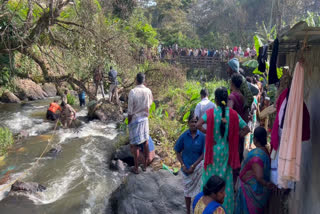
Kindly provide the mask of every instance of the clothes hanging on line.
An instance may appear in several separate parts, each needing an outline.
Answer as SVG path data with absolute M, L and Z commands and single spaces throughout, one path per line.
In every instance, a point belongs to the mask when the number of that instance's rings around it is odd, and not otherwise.
M 271 134 L 271 146 L 272 150 L 278 150 L 280 141 L 279 130 L 283 128 L 286 106 L 288 106 L 283 104 L 285 103 L 286 105 L 290 92 L 289 88 L 286 88 L 280 95 L 277 100 L 276 105 L 277 113 L 276 118 L 274 122 Z M 305 103 L 303 101 L 303 115 L 302 128 L 303 126 L 302 135 L 302 141 L 308 141 L 310 138 L 310 115 L 307 107 Z
M 268 51 L 268 46 L 266 45 L 259 48 L 258 64 L 259 63 L 258 69 L 259 71 L 264 73 L 266 69 L 266 63 L 268 58 L 267 49 Z
M 279 42 L 278 38 L 277 37 L 274 41 L 273 45 L 272 54 L 270 60 L 269 76 L 268 80 L 270 85 L 279 82 L 279 79 L 277 73 L 277 62 L 278 58 Z
M 300 171 L 302 138 L 302 134 L 303 126 L 302 128 L 303 118 L 303 102 L 304 80 L 304 70 L 301 64 L 298 62 L 296 65 L 290 91 L 290 95 L 288 99 L 287 108 L 285 114 L 284 124 L 280 144 L 279 154 L 278 169 L 278 184 L 283 188 L 287 188 L 289 181 L 300 181 Z

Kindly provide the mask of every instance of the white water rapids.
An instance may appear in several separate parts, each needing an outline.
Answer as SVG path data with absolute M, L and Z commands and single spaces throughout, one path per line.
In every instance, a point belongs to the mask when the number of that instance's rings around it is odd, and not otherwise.
M 10 187 L 0 193 L 0 207 L 1 213 L 8 213 L 12 214 L 24 212 L 24 214 L 33 213 L 105 213 L 108 197 L 116 187 L 121 183 L 118 174 L 108 169 L 108 162 L 118 135 L 115 123 L 106 124 L 98 121 L 92 121 L 87 123 L 83 122 L 79 129 L 60 129 L 56 131 L 52 143 L 54 145 L 58 144 L 62 146 L 62 151 L 54 158 L 45 156 L 39 160 L 38 164 L 31 171 L 21 178 L 22 181 L 30 181 L 40 183 L 48 189 L 38 194 L 28 194 L 23 197 L 16 195 L 7 196 Z M 46 110 L 50 101 L 45 101 L 31 102 L 25 106 L 18 104 L 0 104 L 0 117 L 1 125 L 9 128 L 13 133 L 17 134 L 23 132 L 28 137 L 14 146 L 14 151 L 9 153 L 0 164 L 0 178 L 9 168 L 14 170 L 10 173 L 10 179 L 5 183 L 8 183 L 21 175 L 27 169 L 31 168 L 47 144 L 47 140 L 53 132 L 54 123 L 46 121 L 44 118 Z M 77 116 L 83 117 L 87 114 L 87 110 L 83 109 L 78 112 Z M 6 185 L 0 185 L 0 189 Z

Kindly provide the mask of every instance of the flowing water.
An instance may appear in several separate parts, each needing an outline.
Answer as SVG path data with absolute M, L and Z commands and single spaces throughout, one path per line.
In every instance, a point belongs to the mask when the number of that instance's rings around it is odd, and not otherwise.
M 54 214 L 66 213 L 70 214 L 75 213 L 106 213 L 106 208 L 109 194 L 117 188 L 120 183 L 119 175 L 115 172 L 110 171 L 108 167 L 108 162 L 117 140 L 118 133 L 114 123 L 107 124 L 97 121 L 85 122 L 77 129 L 58 129 L 55 133 L 53 130 L 55 124 L 44 119 L 46 110 L 51 100 L 44 100 L 42 101 L 30 102 L 26 104 L 0 104 L 0 125 L 8 127 L 14 134 L 28 135 L 14 145 L 12 149 L 2 161 L 0 158 L 0 177 L 9 170 L 14 169 L 10 174 L 10 179 L 7 183 L 22 175 L 22 181 L 30 181 L 39 183 L 47 187 L 45 191 L 38 194 L 30 194 L 21 196 L 21 193 L 7 197 L 10 187 L 0 192 L 0 213 L 18 214 L 56 213 Z M 62 151 L 55 157 L 43 156 L 35 167 L 32 167 L 46 146 L 49 138 L 53 135 L 51 145 L 62 145 Z M 76 116 L 84 117 L 87 113 L 87 109 L 81 109 Z M 32 168 L 27 174 L 22 173 L 26 170 Z M 6 185 L 0 185 L 0 190 Z

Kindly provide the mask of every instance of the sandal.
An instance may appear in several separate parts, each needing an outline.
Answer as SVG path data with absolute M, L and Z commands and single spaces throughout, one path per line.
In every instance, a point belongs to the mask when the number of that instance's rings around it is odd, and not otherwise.
M 146 167 L 145 166 L 141 166 L 142 171 L 145 172 L 146 171 Z

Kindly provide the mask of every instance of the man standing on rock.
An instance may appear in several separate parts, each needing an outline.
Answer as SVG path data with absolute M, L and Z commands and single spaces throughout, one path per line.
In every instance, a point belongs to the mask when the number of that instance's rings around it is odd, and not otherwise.
M 139 147 L 143 145 L 143 148 L 145 159 L 144 165 L 142 169 L 144 172 L 148 165 L 149 147 L 148 143 L 149 135 L 149 124 L 148 119 L 149 113 L 149 109 L 153 101 L 152 93 L 150 89 L 144 86 L 145 79 L 145 75 L 142 73 L 137 73 L 136 80 L 137 86 L 130 91 L 128 99 L 128 112 L 129 134 L 131 147 L 131 151 L 134 157 L 134 164 L 133 173 L 138 174 L 139 172 L 138 167 Z
M 104 77 L 103 72 L 103 66 L 101 63 L 96 69 L 95 67 L 94 74 L 94 80 L 96 88 L 95 94 L 97 97 L 98 88 L 100 87 L 103 99 L 105 98 L 104 88 L 103 81 Z

